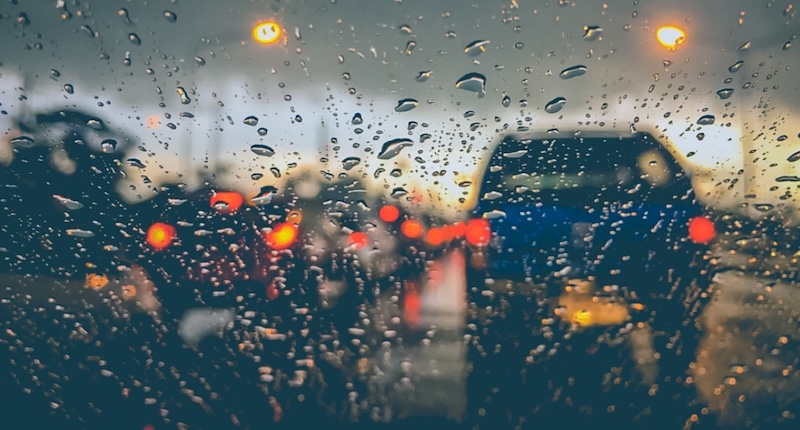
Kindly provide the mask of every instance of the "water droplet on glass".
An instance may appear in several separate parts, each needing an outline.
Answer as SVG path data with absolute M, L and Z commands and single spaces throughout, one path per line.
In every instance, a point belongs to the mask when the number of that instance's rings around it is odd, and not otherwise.
M 182 104 L 187 104 L 191 103 L 191 100 L 183 87 L 177 87 L 176 90 L 179 96 L 180 96 L 180 100 Z
M 563 97 L 557 97 L 548 102 L 545 106 L 545 111 L 548 113 L 557 113 L 563 108 L 566 103 L 566 99 Z
M 66 232 L 67 235 L 82 238 L 90 238 L 95 236 L 95 233 L 89 230 L 77 229 L 68 229 Z
M 268 204 L 272 201 L 272 197 L 279 191 L 276 187 L 268 185 L 261 188 L 257 196 L 252 199 L 253 203 L 257 205 L 261 205 Z
M 411 98 L 407 98 L 399 101 L 398 102 L 394 109 L 397 112 L 406 112 L 416 108 L 419 104 L 417 100 Z
M 412 29 L 409 25 L 405 24 L 404 24 L 399 27 L 401 34 L 410 34 L 412 33 Z
M 419 138 L 421 143 L 423 143 L 428 140 L 432 137 L 432 135 L 428 133 L 422 133 Z
M 792 43 L 791 41 L 787 41 L 782 47 L 782 50 L 786 51 L 790 49 L 792 45 Z
M 274 150 L 270 147 L 266 145 L 260 144 L 253 144 L 255 145 L 251 145 L 251 151 L 258 155 L 263 156 L 271 157 L 275 154 Z
M 170 22 L 175 22 L 177 21 L 177 17 L 176 13 L 173 12 L 168 10 L 165 10 L 163 14 L 166 19 Z
M 20 12 L 16 18 L 16 22 L 22 26 L 26 26 L 30 24 L 30 20 L 27 14 L 23 12 Z
M 52 195 L 58 202 L 60 204 L 64 206 L 70 210 L 77 210 L 83 208 L 84 206 L 83 204 L 75 200 L 59 195 Z
M 262 128 L 258 128 L 257 132 L 259 136 L 266 136 L 268 133 L 268 129 L 261 127 Z
M 417 42 L 412 40 L 407 43 L 405 50 L 405 55 L 409 56 L 412 55 L 414 49 L 417 45 Z
M 124 22 L 131 24 L 132 24 L 132 22 L 130 18 L 128 10 L 125 8 L 120 8 L 118 11 L 118 15 L 122 18 Z
M 95 130 L 100 130 L 104 128 L 104 126 L 101 120 L 97 119 L 91 119 L 87 121 L 87 126 Z
M 259 121 L 257 117 L 255 116 L 248 116 L 243 120 L 244 124 L 251 126 L 255 126 L 257 125 Z
M 128 36 L 129 41 L 133 44 L 137 46 L 141 45 L 141 40 L 137 34 L 135 33 L 130 33 Z
M 195 56 L 194 58 L 197 64 L 201 66 L 205 65 L 206 63 L 205 59 L 199 56 Z
M 393 198 L 397 199 L 402 197 L 408 194 L 407 190 L 401 187 L 398 187 L 393 189 L 390 195 Z
M 781 135 L 776 138 L 776 139 L 778 142 L 782 142 L 788 139 L 788 136 L 786 135 Z
M 773 204 L 765 203 L 760 203 L 758 204 L 754 204 L 753 207 L 757 210 L 761 212 L 767 212 L 775 208 Z
M 117 141 L 113 139 L 106 139 L 101 142 L 101 148 L 104 153 L 110 153 L 115 151 L 117 145 Z
M 301 116 L 301 114 L 300 116 L 299 114 L 295 116 L 294 120 L 299 123 L 300 122 L 304 121 L 303 120 Z
M 135 167 L 138 168 L 145 168 L 145 166 L 139 159 L 135 158 L 130 158 L 126 160 L 129 166 Z
M 477 73 L 467 73 L 460 78 L 455 84 L 456 88 L 461 89 L 468 91 L 475 92 L 479 98 L 483 98 L 486 93 L 485 88 L 486 78 L 484 75 Z
M 710 125 L 714 124 L 715 120 L 715 116 L 713 115 L 703 115 L 697 120 L 697 124 L 702 125 Z
M 10 141 L 12 145 L 18 148 L 30 148 L 34 146 L 34 139 L 30 137 L 26 136 L 21 136 L 14 138 Z
M 735 63 L 728 68 L 729 72 L 733 73 L 737 72 L 741 68 L 744 63 L 742 60 L 740 60 Z
M 351 169 L 361 163 L 361 158 L 353 156 L 351 157 L 347 157 L 344 159 L 342 161 L 344 169 L 349 171 Z
M 276 167 L 272 167 L 271 166 L 270 171 L 276 179 L 281 177 L 281 173 L 280 170 Z
M 65 84 L 63 87 L 65 91 L 69 94 L 74 94 L 74 86 L 71 84 Z
M 582 65 L 577 65 L 565 69 L 560 72 L 559 77 L 563 79 L 568 79 L 584 75 L 588 69 Z
M 516 42 L 514 46 L 516 50 L 517 49 L 520 50 L 524 48 L 524 44 L 521 42 Z
M 252 180 L 256 181 L 261 179 L 264 176 L 263 173 L 261 173 L 255 172 L 257 173 L 253 173 L 250 175 L 251 179 Z
M 362 117 L 360 113 L 355 113 L 351 121 L 352 124 L 355 125 L 359 125 L 363 123 L 363 121 Z
M 719 97 L 721 99 L 727 99 L 733 95 L 734 89 L 732 88 L 725 88 L 717 91 L 716 93 Z
M 501 102 L 502 106 L 507 108 L 508 107 L 510 106 L 511 100 L 509 96 L 508 95 L 504 95 Z
M 795 162 L 799 160 L 800 160 L 800 151 L 797 151 L 789 156 L 787 159 L 787 161 L 791 162 Z
M 452 39 L 457 37 L 457 33 L 456 32 L 451 30 L 452 31 L 448 31 L 445 33 L 445 37 L 449 39 Z
M 402 150 L 404 148 L 413 144 L 414 143 L 411 139 L 405 138 L 399 138 L 388 141 L 384 144 L 381 150 L 378 155 L 378 159 L 386 160 L 390 159 L 398 155 Z
M 402 170 L 398 168 L 394 168 L 390 173 L 390 176 L 397 178 L 402 177 Z
M 471 123 L 469 129 L 470 127 L 470 131 L 476 131 L 481 125 L 481 123 L 479 122 L 474 122 L 476 123 Z
M 422 71 L 418 73 L 418 75 L 414 79 L 418 82 L 424 82 L 428 80 L 431 76 L 432 75 L 432 71 Z
M 800 182 L 800 177 L 799 177 L 795 175 L 790 176 L 786 175 L 788 176 L 780 176 L 776 178 L 776 182 Z
M 598 39 L 602 35 L 603 29 L 599 26 L 584 26 L 584 30 L 583 39 L 587 41 L 594 41 Z
M 738 48 L 739 51 L 744 51 L 748 50 L 751 46 L 751 41 L 750 43 L 749 41 L 745 43 Z
M 464 52 L 468 55 L 472 57 L 477 56 L 486 51 L 486 46 L 491 42 L 488 40 L 477 40 L 470 43 L 464 48 Z
M 418 125 L 419 124 L 415 121 L 409 121 L 407 127 L 408 130 L 410 131 L 415 129 Z
M 169 198 L 168 199 L 168 204 L 172 206 L 179 206 L 187 202 L 188 201 L 187 199 Z M 186 223 L 189 225 L 192 225 L 188 223 Z

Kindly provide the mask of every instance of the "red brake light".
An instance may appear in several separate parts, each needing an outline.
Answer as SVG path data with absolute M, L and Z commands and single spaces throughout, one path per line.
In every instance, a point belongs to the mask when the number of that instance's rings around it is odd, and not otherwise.
M 350 244 L 354 246 L 356 250 L 362 249 L 368 245 L 369 238 L 367 234 L 363 232 L 354 232 L 350 234 Z
M 484 246 L 488 244 L 491 237 L 491 230 L 489 221 L 485 219 L 473 219 L 467 222 L 465 235 L 467 241 L 470 245 L 477 246 Z
M 158 222 L 151 225 L 147 232 L 146 240 L 149 245 L 158 250 L 164 249 L 170 245 L 175 235 L 175 228 L 168 224 Z
M 379 216 L 381 220 L 387 223 L 392 223 L 396 221 L 400 216 L 400 212 L 398 208 L 392 205 L 388 205 L 381 208 L 379 212 Z
M 415 239 L 419 237 L 422 233 L 422 225 L 418 221 L 412 220 L 405 220 L 401 225 L 401 231 L 404 236 L 411 239 Z
M 427 231 L 426 240 L 430 246 L 437 246 L 441 244 L 444 240 L 444 234 L 441 228 L 434 227 Z
M 704 216 L 699 216 L 691 219 L 688 226 L 689 237 L 694 243 L 706 244 L 716 237 L 716 230 L 713 222 Z
M 285 249 L 291 246 L 295 242 L 298 233 L 297 226 L 289 222 L 284 222 L 274 227 L 276 228 L 266 233 L 266 241 L 267 245 L 274 249 L 279 250 Z
M 460 222 L 455 223 L 452 228 L 452 233 L 454 238 L 459 238 L 464 237 L 464 236 L 466 232 L 466 226 L 464 222 L 458 221 Z
M 218 192 L 211 196 L 210 201 L 210 205 L 215 208 L 219 204 L 223 203 L 228 206 L 217 211 L 227 214 L 236 212 L 242 205 L 244 201 L 243 197 L 240 193 L 228 191 L 221 192 Z

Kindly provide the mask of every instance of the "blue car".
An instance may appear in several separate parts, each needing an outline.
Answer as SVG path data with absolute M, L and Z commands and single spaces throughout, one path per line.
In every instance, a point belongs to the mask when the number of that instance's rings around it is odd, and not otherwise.
M 714 224 L 694 197 L 690 178 L 663 147 L 645 133 L 622 137 L 586 137 L 506 138 L 493 153 L 484 175 L 473 216 L 485 219 L 490 233 L 484 246 L 473 246 L 467 267 L 469 352 L 468 411 L 472 422 L 518 424 L 520 419 L 551 418 L 573 424 L 601 423 L 624 424 L 639 420 L 639 425 L 673 423 L 681 414 L 670 414 L 677 406 L 686 407 L 692 396 L 685 377 L 697 345 L 697 329 L 693 322 L 705 300 L 709 298 L 710 272 L 704 257 L 715 234 Z M 647 410 L 641 402 L 653 396 L 664 397 Z

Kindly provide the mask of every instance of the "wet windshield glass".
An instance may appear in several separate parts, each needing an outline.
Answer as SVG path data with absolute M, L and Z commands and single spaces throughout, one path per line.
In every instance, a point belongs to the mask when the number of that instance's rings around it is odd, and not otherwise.
M 798 360 L 798 163 L 800 138 L 796 2 L 711 0 L 505 1 L 417 0 L 350 1 L 62 0 L 47 3 L 4 0 L 0 8 L 0 359 L 0 401 L 9 428 L 256 428 L 268 426 L 530 428 L 557 421 L 562 427 L 669 428 L 796 428 L 800 411 Z

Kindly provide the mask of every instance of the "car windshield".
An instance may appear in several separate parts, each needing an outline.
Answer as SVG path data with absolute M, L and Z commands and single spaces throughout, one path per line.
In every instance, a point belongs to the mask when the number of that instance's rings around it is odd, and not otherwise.
M 800 112 L 797 2 L 793 0 L 609 0 L 601 2 L 574 0 L 296 0 L 57 0 L 52 2 L 7 0 L 0 5 L 0 330 L 0 396 L 6 428 L 109 429 L 316 427 L 524 429 L 557 423 L 566 428 L 797 428 L 800 412 L 800 295 L 798 291 Z

